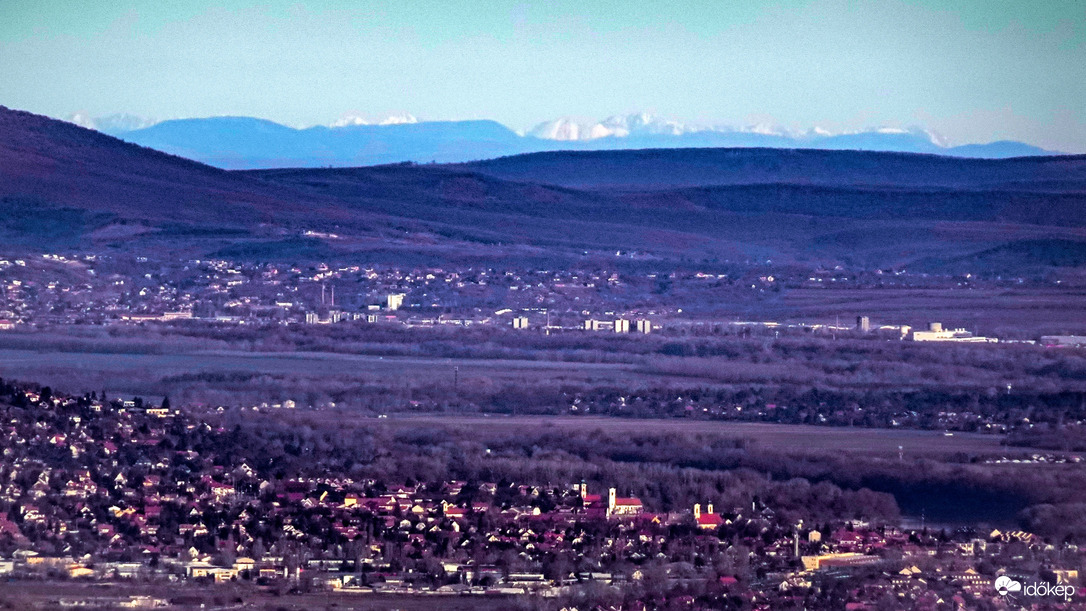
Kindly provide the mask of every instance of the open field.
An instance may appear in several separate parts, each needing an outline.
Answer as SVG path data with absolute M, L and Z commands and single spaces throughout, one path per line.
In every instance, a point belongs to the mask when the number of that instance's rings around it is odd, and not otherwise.
M 830 321 L 837 315 L 846 324 L 852 322 L 857 315 L 869 315 L 875 324 L 908 324 L 918 328 L 933 321 L 1007 338 L 1031 339 L 1044 334 L 1061 334 L 1070 329 L 1086 331 L 1086 291 L 1070 287 L 1054 286 L 1050 289 L 1034 287 L 1028 289 L 998 288 L 948 288 L 930 289 L 908 288 L 794 288 L 783 291 L 779 299 L 765 304 L 761 315 Z
M 598 429 L 608 434 L 631 435 L 701 434 L 722 436 L 753 441 L 757 449 L 774 452 L 817 453 L 829 452 L 868 455 L 896 454 L 900 445 L 906 457 L 945 455 L 959 452 L 973 454 L 999 453 L 1004 436 L 963 433 L 948 436 L 936 431 L 826 427 L 799 425 L 667 419 L 643 420 L 597 417 L 467 416 L 415 416 L 395 415 L 381 420 L 368 419 L 357 425 L 366 427 L 411 428 L 438 426 L 473 431 L 480 435 L 510 433 L 526 430 L 537 432 L 572 430 L 584 432 Z
M 590 414 L 609 414 L 620 394 L 641 396 L 638 417 L 661 416 L 682 394 L 716 392 L 701 408 L 748 402 L 753 392 L 767 403 L 821 408 L 830 398 L 803 395 L 816 389 L 834 392 L 834 410 L 880 407 L 884 417 L 895 410 L 924 411 L 953 402 L 956 411 L 973 404 L 968 395 L 993 404 L 995 389 L 1014 388 L 1017 393 L 1033 393 L 1018 403 L 1048 406 L 1047 417 L 1080 403 L 1057 394 L 1086 391 L 1086 352 L 1016 344 L 952 345 L 892 340 L 875 336 L 838 338 L 796 331 L 776 339 L 766 330 L 747 336 L 729 330 L 720 334 L 675 331 L 640 335 L 573 331 L 546 336 L 538 332 L 515 332 L 506 328 L 456 329 L 407 328 L 349 323 L 335 326 L 235 326 L 191 325 L 105 329 L 85 326 L 65 335 L 51 329 L 0 333 L 0 377 L 34 382 L 75 394 L 104 390 L 112 396 L 170 397 L 175 404 L 241 406 L 292 400 L 300 407 L 336 404 L 386 413 L 414 409 L 566 414 L 571 396 L 596 393 Z M 1004 414 L 1012 405 L 983 405 L 975 409 Z M 862 409 L 842 423 L 858 423 Z M 890 427 L 886 418 L 865 426 Z M 908 393 L 928 392 L 911 403 Z M 947 428 L 938 423 L 921 428 Z M 819 423 L 800 419 L 793 423 Z
M 402 387 L 440 383 L 451 385 L 457 380 L 465 387 L 481 383 L 515 383 L 524 380 L 545 379 L 553 383 L 616 384 L 636 385 L 645 379 L 634 365 L 621 363 L 592 363 L 538 360 L 399 357 L 317 352 L 275 353 L 235 351 L 191 352 L 172 354 L 142 354 L 46 351 L 0 349 L 0 376 L 31 381 L 76 393 L 104 389 L 113 394 L 154 396 L 172 392 L 179 396 L 186 385 L 206 385 L 206 379 L 198 376 L 263 376 L 301 380 L 333 380 L 357 384 L 378 383 Z M 659 380 L 692 384 L 706 381 L 695 376 L 662 373 L 653 377 Z
M 168 601 L 170 609 L 250 609 L 258 611 L 292 611 L 333 609 L 347 611 L 426 611 L 434 609 L 453 611 L 493 611 L 528 608 L 524 601 L 519 602 L 512 597 L 496 595 L 478 596 L 358 593 L 342 592 L 322 592 L 310 594 L 280 594 L 268 589 L 247 585 L 226 584 L 210 586 L 132 582 L 96 583 L 62 581 L 48 582 L 0 582 L 0 609 L 54 609 L 72 606 L 69 601 L 83 601 L 83 605 L 95 609 L 107 610 L 133 608 L 132 597 L 146 597 Z M 93 605 L 86 605 L 86 601 L 94 601 Z

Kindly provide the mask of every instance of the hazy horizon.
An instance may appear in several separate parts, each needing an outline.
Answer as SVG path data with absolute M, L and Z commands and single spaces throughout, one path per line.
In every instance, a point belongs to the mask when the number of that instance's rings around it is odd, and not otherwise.
M 487 117 L 455 118 L 430 118 L 403 111 L 381 113 L 347 112 L 332 120 L 315 123 L 290 124 L 265 117 L 233 114 L 223 114 L 202 116 L 146 117 L 124 112 L 95 116 L 81 110 L 62 116 L 51 117 L 109 133 L 120 133 L 149 127 L 171 121 L 222 119 L 251 119 L 270 122 L 297 130 L 304 130 L 316 127 L 343 127 L 359 125 L 376 126 L 390 126 L 416 123 L 439 122 L 492 121 L 521 136 L 535 136 L 550 139 L 533 133 L 536 129 L 555 123 L 575 123 L 582 127 L 605 123 L 610 120 L 630 118 L 639 115 L 689 128 L 688 133 L 699 131 L 733 131 L 739 133 L 755 133 L 779 135 L 791 138 L 802 139 L 866 133 L 919 133 L 928 137 L 937 145 L 949 148 L 956 146 L 993 143 L 1008 140 L 950 141 L 944 134 L 919 124 L 906 125 L 888 124 L 870 125 L 855 129 L 828 131 L 820 125 L 797 128 L 774 123 L 746 124 L 695 123 L 671 115 L 639 112 L 625 113 L 612 113 L 604 117 L 568 115 L 535 122 L 527 128 L 518 128 Z M 594 140 L 613 136 L 609 135 L 579 139 L 583 141 Z M 125 123 L 130 127 L 118 128 L 117 124 Z M 1048 149 L 1055 153 L 1067 152 Z M 1030 146 L 1035 143 L 1022 141 Z M 625 137 L 621 134 L 613 137 Z
M 95 117 L 124 113 L 157 119 L 248 115 L 295 127 L 330 123 L 351 112 L 375 116 L 409 111 L 421 120 L 492 119 L 521 133 L 544 121 L 570 116 L 596 121 L 615 114 L 647 112 L 699 125 L 772 125 L 799 132 L 818 127 L 837 134 L 874 128 L 923 126 L 954 144 L 1015 140 L 1069 153 L 1086 153 L 1086 17 L 1075 1 L 1023 7 L 1011 2 L 965 2 L 948 9 L 935 2 L 890 0 L 859 4 L 835 0 L 735 4 L 724 9 L 714 2 L 688 2 L 651 9 L 614 7 L 602 2 L 555 3 L 495 2 L 487 4 L 366 2 L 194 2 L 181 5 L 8 2 L 0 32 L 0 104 L 60 118 L 82 111 Z

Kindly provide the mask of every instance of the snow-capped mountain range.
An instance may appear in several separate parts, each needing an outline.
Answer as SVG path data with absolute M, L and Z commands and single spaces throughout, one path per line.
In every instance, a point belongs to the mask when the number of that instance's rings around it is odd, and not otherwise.
M 344 115 L 335 121 L 328 125 L 334 128 L 341 127 L 365 125 L 394 125 L 413 124 L 418 123 L 418 119 L 413 115 L 405 112 L 401 113 L 391 114 L 382 118 L 376 118 L 355 112 L 351 112 Z
M 817 127 L 801 132 L 766 124 L 738 127 L 689 124 L 644 113 L 616 115 L 597 122 L 564 118 L 542 123 L 525 133 L 517 133 L 494 121 L 420 121 L 412 114 L 370 115 L 352 112 L 326 125 L 297 129 L 265 120 L 246 117 L 218 117 L 157 122 L 125 114 L 94 118 L 80 112 L 70 116 L 69 121 L 138 144 L 228 169 L 291 167 L 355 166 L 403 162 L 462 162 L 524 153 L 563 150 L 599 150 L 677 148 L 795 148 L 920 153 L 962 157 L 999 158 L 1055 154 L 1021 142 L 1004 141 L 951 147 L 940 136 L 921 128 L 878 127 L 854 132 L 836 133 Z
M 948 147 L 944 139 L 933 132 L 920 128 L 903 129 L 894 127 L 881 127 L 850 132 L 834 133 L 817 126 L 805 131 L 795 131 L 765 123 L 739 127 L 720 125 L 687 124 L 676 120 L 643 113 L 625 115 L 613 115 L 601 121 L 589 121 L 566 117 L 540 123 L 528 131 L 527 135 L 545 140 L 586 142 L 603 138 L 623 138 L 631 136 L 680 136 L 707 132 L 725 134 L 735 133 L 785 137 L 798 140 L 806 140 L 845 135 L 869 133 L 890 135 L 911 134 L 927 138 L 933 144 L 940 147 Z
M 643 113 L 626 115 L 615 115 L 598 122 L 586 122 L 567 117 L 541 123 L 527 133 L 531 136 L 547 140 L 568 141 L 587 141 L 609 137 L 626 137 L 632 134 L 641 135 L 669 135 L 676 136 L 702 130 L 698 128 L 685 125 L 679 122 Z
M 129 114 L 115 114 L 102 117 L 93 117 L 83 110 L 67 116 L 66 120 L 79 126 L 109 134 L 138 130 L 155 125 L 158 121 Z

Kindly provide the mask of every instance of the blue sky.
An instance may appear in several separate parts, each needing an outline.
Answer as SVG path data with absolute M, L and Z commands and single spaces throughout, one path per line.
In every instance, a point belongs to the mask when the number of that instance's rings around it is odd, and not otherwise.
M 518 130 L 563 115 L 599 119 L 615 113 L 647 111 L 692 122 L 739 125 L 771 123 L 799 130 L 819 126 L 836 132 L 880 126 L 925 126 L 955 143 L 1016 139 L 1067 152 L 1086 152 L 1086 2 L 1075 0 L 840 1 L 716 2 L 517 1 L 267 2 L 4 0 L 0 3 L 0 104 L 58 117 L 82 110 L 95 117 L 122 112 L 161 119 L 221 115 L 256 116 L 295 126 L 328 123 L 351 110 L 371 115 L 407 110 L 423 119 L 492 118 Z

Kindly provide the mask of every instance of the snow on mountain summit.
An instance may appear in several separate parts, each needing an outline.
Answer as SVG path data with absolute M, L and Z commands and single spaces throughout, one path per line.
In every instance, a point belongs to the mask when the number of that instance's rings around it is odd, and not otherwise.
M 418 123 L 418 119 L 414 116 L 408 113 L 401 113 L 390 115 L 379 122 L 378 125 L 389 125 L 412 124 Z
M 626 115 L 614 115 L 598 122 L 587 121 L 566 117 L 544 122 L 529 130 L 528 134 L 541 139 L 561 141 L 588 141 L 601 138 L 614 137 L 620 138 L 635 135 L 680 135 L 700 130 L 700 128 L 692 128 L 676 121 L 659 117 L 645 113 Z
M 153 120 L 129 114 L 118 113 L 102 117 L 94 117 L 85 111 L 80 111 L 67 116 L 64 120 L 82 127 L 113 135 L 149 127 L 157 123 Z
M 350 112 L 345 114 L 328 126 L 335 128 L 354 126 L 375 125 L 397 125 L 418 123 L 418 119 L 414 115 L 404 112 L 394 113 L 378 118 L 373 116 L 355 112 Z
M 549 140 L 564 141 L 590 140 L 596 137 L 606 137 L 602 131 L 593 137 L 593 125 L 568 117 L 561 118 L 541 123 L 529 130 L 528 134 L 537 138 Z
M 748 133 L 779 136 L 788 134 L 787 130 L 771 124 L 759 124 L 737 129 L 723 126 L 707 126 L 684 123 L 676 120 L 645 113 L 636 113 L 625 115 L 614 115 L 598 122 L 587 121 L 566 117 L 541 123 L 527 133 L 541 139 L 560 141 L 588 141 L 609 137 L 622 138 L 632 136 L 680 136 L 705 132 L 728 133 Z
M 933 152 L 949 148 L 950 144 L 937 133 L 918 127 L 879 126 L 855 131 L 834 132 L 821 127 L 798 131 L 770 123 L 760 123 L 738 127 L 719 125 L 709 126 L 690 124 L 646 113 L 636 113 L 623 115 L 614 115 L 600 121 L 595 121 L 566 117 L 540 123 L 527 132 L 528 136 L 551 141 L 586 142 L 606 138 L 623 138 L 637 136 L 684 136 L 692 134 L 714 134 L 721 138 L 731 135 L 754 135 L 793 141 L 798 146 L 822 145 L 831 148 L 842 146 L 841 142 L 851 142 L 853 146 L 866 146 L 898 148 L 906 145 L 906 150 Z M 913 144 L 887 144 L 891 141 L 911 141 Z M 863 144 L 858 144 L 858 137 L 867 137 Z M 884 139 L 880 145 L 871 137 Z
M 347 113 L 329 125 L 329 127 L 335 128 L 351 126 L 369 125 L 369 121 L 361 115 L 353 113 Z

